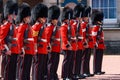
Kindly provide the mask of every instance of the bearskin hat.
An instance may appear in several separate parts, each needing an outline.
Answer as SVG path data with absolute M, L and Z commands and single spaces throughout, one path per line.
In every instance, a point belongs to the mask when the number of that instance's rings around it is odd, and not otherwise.
M 62 21 L 66 19 L 73 19 L 73 10 L 71 8 L 67 7 L 66 6 L 63 10 L 63 11 L 61 19 Z
M 83 15 L 84 7 L 85 6 L 80 3 L 75 6 L 73 14 L 74 14 L 74 18 L 78 17 L 82 17 Z
M 57 6 L 54 5 L 52 6 L 48 9 L 48 19 L 50 20 L 54 19 L 58 19 L 60 15 L 60 8 Z
M 27 3 L 24 3 L 20 5 L 18 9 L 17 22 L 18 23 L 20 23 L 24 20 L 22 19 L 28 16 L 31 16 L 31 12 L 30 7 Z
M 13 14 L 17 15 L 18 9 L 18 4 L 15 2 L 11 0 L 8 0 L 4 6 L 4 18 L 6 18 L 7 20 L 8 16 L 8 15 Z
M 45 17 L 46 19 L 48 16 L 48 7 L 46 5 L 39 3 L 32 9 L 31 15 L 32 13 L 32 18 L 35 22 L 38 18 L 42 17 L 41 18 Z
M 93 26 L 94 25 L 96 25 L 98 21 L 101 22 L 103 21 L 104 15 L 102 11 L 94 10 L 92 13 L 91 18 Z
M 0 13 L 4 12 L 3 11 L 3 0 L 0 0 Z
M 89 17 L 91 12 L 91 7 L 89 6 L 85 6 L 84 13 L 83 12 L 83 17 Z

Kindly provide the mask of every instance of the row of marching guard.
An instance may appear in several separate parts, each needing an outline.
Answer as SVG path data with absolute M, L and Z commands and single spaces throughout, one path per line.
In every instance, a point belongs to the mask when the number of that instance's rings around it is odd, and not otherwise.
M 32 80 L 59 80 L 58 73 L 57 75 L 58 66 L 60 59 L 60 55 L 61 53 L 64 57 L 61 67 L 62 67 L 61 76 L 63 80 L 74 80 L 83 79 L 87 77 L 91 77 L 91 76 L 104 74 L 105 72 L 102 71 L 102 66 L 103 52 L 105 48 L 103 28 L 102 29 L 104 15 L 102 11 L 97 10 L 93 10 L 92 15 L 91 12 L 91 7 L 89 6 L 84 6 L 84 5 L 80 3 L 75 6 L 74 10 L 73 10 L 69 7 L 64 7 L 61 14 L 60 8 L 55 5 L 50 6 L 52 7 L 47 7 L 45 4 L 39 3 L 35 5 L 32 9 L 30 8 L 29 4 L 25 3 L 23 3 L 20 5 L 13 1 L 8 0 L 5 4 L 1 13 L 2 14 L 0 20 L 1 21 L 0 26 L 0 54 L 2 58 L 1 67 L 1 79 L 4 80 L 30 80 L 30 72 L 32 75 Z M 90 66 L 89 68 L 90 62 L 90 58 L 92 51 L 93 49 L 94 60 L 93 68 L 94 70 L 92 75 L 90 72 Z M 92 25 L 90 25 L 89 19 L 91 18 Z

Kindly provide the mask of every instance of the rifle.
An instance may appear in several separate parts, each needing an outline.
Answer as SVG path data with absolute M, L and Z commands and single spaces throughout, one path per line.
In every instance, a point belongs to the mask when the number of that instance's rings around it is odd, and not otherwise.
M 81 17 L 81 13 L 82 15 L 81 11 L 80 13 L 78 21 L 78 24 L 76 30 L 77 28 L 76 32 L 77 30 L 77 38 L 79 36 L 80 28 L 81 28 L 80 25 L 80 20 L 79 20 Z
M 101 41 L 101 34 L 103 30 L 102 26 L 101 28 L 100 26 L 98 33 L 97 31 L 97 36 L 96 41 L 97 39 L 96 43 L 97 41 L 96 46 L 97 47 L 98 47 L 99 41 L 100 39 Z
M 102 38 L 100 36 L 103 30 L 103 29 L 104 28 L 100 27 L 98 32 L 97 33 L 97 40 L 100 40 Z
M 68 44 L 65 46 L 68 48 L 72 45 L 70 44 L 71 40 L 71 31 L 70 18 L 70 14 L 69 12 L 68 19 L 69 19 L 68 24 L 68 36 L 67 34 L 68 40 Z
M 45 28 L 46 24 L 47 23 L 44 23 L 40 30 L 38 34 L 38 39 L 37 43 L 41 42 L 41 38 Z M 36 46 L 42 47 L 44 46 L 39 44 Z

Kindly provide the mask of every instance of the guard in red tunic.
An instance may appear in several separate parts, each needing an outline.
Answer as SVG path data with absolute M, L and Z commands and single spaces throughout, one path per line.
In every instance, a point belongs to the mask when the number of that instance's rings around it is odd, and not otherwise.
M 33 31 L 33 35 L 34 39 L 36 46 L 35 44 L 37 55 L 37 59 L 36 70 L 36 74 L 34 80 L 45 80 L 47 73 L 46 74 L 47 70 L 47 64 L 46 66 L 48 57 L 48 53 L 47 46 L 48 48 L 47 40 L 46 25 L 47 27 L 46 23 L 47 19 L 46 19 L 48 16 L 48 7 L 45 5 L 40 3 L 38 4 L 33 8 L 32 15 L 33 17 L 32 18 L 35 22 L 35 23 L 32 27 Z
M 103 56 L 103 52 L 105 48 L 104 38 L 103 27 L 102 29 L 103 21 L 102 23 L 104 16 L 103 12 L 96 10 L 94 12 L 93 10 L 92 17 L 92 24 L 94 25 L 92 30 L 92 34 L 94 49 L 94 66 L 93 64 L 94 70 L 94 74 L 100 75 L 106 73 L 104 72 L 100 71 L 102 70 L 102 64 Z
M 76 43 L 75 39 L 76 41 L 75 34 L 72 34 L 75 32 L 73 28 L 73 31 L 71 25 L 71 20 L 73 17 L 73 10 L 71 8 L 67 7 L 66 6 L 63 10 L 62 17 L 62 23 L 60 31 L 61 37 L 61 47 L 64 55 L 64 59 L 62 65 L 62 76 L 63 80 L 70 79 L 72 79 L 73 75 L 73 70 L 74 56 L 75 53 L 73 52 L 77 49 L 76 48 L 74 44 L 77 44 Z
M 3 7 L 3 0 L 0 0 L 0 33 L 1 35 L 1 31 L 2 19 Z M 0 40 L 0 64 L 1 64 L 2 58 L 1 54 L 2 54 L 1 48 L 2 50 L 1 42 Z M 1 72 L 0 73 L 0 80 L 2 77 Z M 0 69 L 1 71 L 1 68 Z M 0 66 L 1 67 L 1 65 Z
M 85 28 L 82 26 L 81 25 L 83 15 L 84 7 L 83 5 L 79 3 L 79 4 L 75 6 L 74 11 L 74 17 L 75 19 L 73 25 L 75 27 L 77 40 L 77 50 L 75 55 L 75 59 L 74 72 L 74 78 L 78 79 L 82 79 L 86 77 L 82 75 L 81 72 L 81 65 L 83 53 L 84 46 L 83 45 L 83 31 L 81 31 Z
M 2 64 L 2 68 L 4 76 L 4 79 L 7 80 L 12 80 L 10 79 L 15 80 L 16 78 L 16 71 L 17 57 L 19 52 L 18 51 L 18 47 L 16 35 L 16 28 L 13 22 L 15 19 L 16 14 L 17 16 L 17 11 L 18 7 L 17 3 L 16 3 L 13 1 L 7 1 L 4 7 L 4 17 L 3 15 L 4 20 L 4 24 L 2 25 L 1 26 L 1 32 L 0 36 L 2 48 L 2 53 L 4 53 Z
M 50 51 L 48 55 L 48 80 L 59 80 L 58 77 L 57 72 L 59 61 L 60 53 L 61 49 L 60 44 L 60 29 L 58 25 L 57 26 L 58 22 L 58 19 L 60 15 L 60 8 L 57 6 L 51 6 L 48 10 L 48 17 L 49 21 L 47 22 L 49 22 L 47 28 L 47 39 Z
M 86 26 L 85 38 L 84 36 L 85 40 L 85 43 L 84 41 L 85 48 L 83 52 L 84 56 L 83 54 L 82 67 L 82 74 L 87 77 L 94 76 L 93 74 L 90 74 L 90 70 L 89 66 L 91 66 L 89 64 L 90 62 L 91 50 L 93 47 L 92 41 L 93 43 L 91 35 L 91 31 L 89 23 L 89 18 L 91 10 L 91 7 L 90 6 L 86 6 L 84 12 L 83 16 L 83 20 L 86 25 L 85 28 Z
M 18 10 L 17 21 L 18 24 L 19 22 L 18 31 L 17 37 L 18 39 L 18 43 L 20 51 L 20 53 L 24 56 L 23 58 L 22 65 L 20 70 L 21 70 L 19 78 L 19 80 L 30 80 L 30 72 L 32 60 L 32 56 L 33 56 L 35 51 L 34 50 L 34 41 L 32 33 L 32 29 L 30 25 L 29 26 L 31 12 L 30 7 L 27 3 L 23 3 L 19 6 Z

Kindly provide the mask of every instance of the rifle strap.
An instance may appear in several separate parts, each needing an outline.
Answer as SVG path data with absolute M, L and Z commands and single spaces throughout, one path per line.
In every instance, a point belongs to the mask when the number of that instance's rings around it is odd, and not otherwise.
M 14 27 L 13 23 L 10 27 L 10 28 L 5 39 L 6 44 L 7 44 L 11 43 L 13 35 L 14 35 Z
M 38 41 L 40 41 L 40 37 L 41 38 L 44 31 L 45 27 L 46 24 L 44 24 L 39 31 L 38 36 Z

